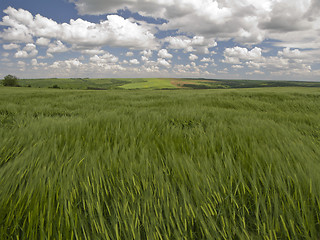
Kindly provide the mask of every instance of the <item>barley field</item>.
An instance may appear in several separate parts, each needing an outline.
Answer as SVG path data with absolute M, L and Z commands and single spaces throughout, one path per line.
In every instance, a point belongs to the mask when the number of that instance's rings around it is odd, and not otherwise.
M 101 91 L 25 88 L 0 88 L 0 239 L 173 239 L 313 239 L 320 239 L 320 88 L 278 88 L 207 90 L 123 90 Z

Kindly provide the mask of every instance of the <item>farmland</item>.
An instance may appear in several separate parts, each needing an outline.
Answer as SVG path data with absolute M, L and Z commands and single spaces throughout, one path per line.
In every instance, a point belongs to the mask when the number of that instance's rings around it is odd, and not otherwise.
M 219 80 L 192 83 L 192 79 L 163 81 L 158 80 L 64 79 L 42 81 L 20 80 L 22 86 L 30 84 L 31 88 L 10 88 L 0 87 L 0 239 L 320 239 L 320 88 L 313 87 L 318 83 L 308 83 L 311 88 L 295 87 L 269 88 L 267 84 L 262 88 L 240 89 L 243 82 L 227 83 Z M 216 89 L 200 90 L 180 89 L 185 84 L 230 88 L 238 83 L 238 89 Z M 178 89 L 174 91 L 152 90 L 162 88 Z M 114 89 L 110 91 L 83 90 L 88 89 Z M 251 82 L 252 87 L 266 82 Z M 55 84 L 64 89 L 49 89 Z M 302 83 L 290 82 L 295 86 Z
M 309 82 L 287 81 L 274 81 L 240 80 L 203 79 L 195 79 L 187 78 L 189 79 L 161 78 L 102 78 L 98 79 L 80 78 L 76 78 L 60 79 L 55 78 L 51 79 L 23 79 L 19 80 L 19 84 L 24 87 L 29 86 L 39 88 L 49 88 L 55 85 L 62 89 L 103 90 L 126 89 L 128 90 L 133 89 L 151 89 L 155 90 L 164 89 L 223 89 L 246 88 L 275 87 L 320 87 L 320 82 Z

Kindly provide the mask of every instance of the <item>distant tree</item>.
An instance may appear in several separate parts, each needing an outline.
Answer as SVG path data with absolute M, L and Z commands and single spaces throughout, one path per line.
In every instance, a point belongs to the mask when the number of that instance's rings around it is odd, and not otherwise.
M 5 76 L 3 81 L 2 82 L 4 86 L 18 86 L 18 78 L 16 76 L 10 75 L 6 75 L 8 76 Z

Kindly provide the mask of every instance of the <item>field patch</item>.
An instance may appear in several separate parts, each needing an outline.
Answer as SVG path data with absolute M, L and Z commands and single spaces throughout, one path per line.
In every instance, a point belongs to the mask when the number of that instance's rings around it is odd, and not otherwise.
M 126 84 L 121 86 L 121 88 L 126 89 L 172 89 L 177 88 L 171 83 L 170 79 L 163 79 L 153 78 L 150 78 L 146 79 L 134 79 L 133 78 L 132 83 Z

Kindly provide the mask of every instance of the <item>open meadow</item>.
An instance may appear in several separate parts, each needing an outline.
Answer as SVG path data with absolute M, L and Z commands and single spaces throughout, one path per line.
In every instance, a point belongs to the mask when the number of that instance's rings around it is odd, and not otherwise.
M 320 239 L 320 88 L 304 88 L 300 87 L 202 90 L 128 90 L 147 83 L 157 87 L 157 82 L 127 82 L 117 86 L 123 90 L 101 91 L 33 88 L 18 88 L 0 87 L 0 239 L 197 239 L 313 239 Z M 173 82 L 167 80 L 166 89 Z M 100 84 L 98 80 L 92 88 Z

